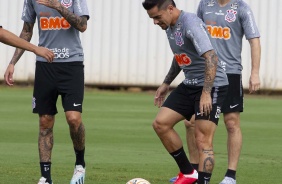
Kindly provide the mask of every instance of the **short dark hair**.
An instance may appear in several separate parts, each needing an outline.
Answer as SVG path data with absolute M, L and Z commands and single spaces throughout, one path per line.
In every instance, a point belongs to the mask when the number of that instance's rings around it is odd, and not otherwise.
M 169 5 L 174 5 L 172 6 L 176 7 L 176 5 L 174 1 L 175 0 L 145 0 L 142 4 L 145 9 L 148 10 L 149 10 L 156 6 L 160 9 L 164 9 L 165 8 Z

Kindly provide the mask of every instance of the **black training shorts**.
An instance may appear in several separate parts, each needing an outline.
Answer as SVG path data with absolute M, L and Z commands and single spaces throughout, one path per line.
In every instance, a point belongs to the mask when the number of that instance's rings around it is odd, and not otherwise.
M 57 109 L 56 105 L 57 101 L 59 95 L 61 95 L 62 103 L 65 113 L 67 111 L 75 111 L 82 112 L 82 108 L 84 93 L 84 67 L 83 62 L 76 62 L 56 63 L 38 62 L 37 60 L 36 64 L 35 79 L 32 106 L 33 104 L 33 113 L 53 115 L 57 114 Z
M 201 86 L 186 86 L 186 85 L 182 83 L 180 84 L 179 84 L 177 88 L 172 91 L 165 101 L 162 107 L 166 107 L 171 109 L 177 112 L 183 116 L 186 118 L 184 119 L 190 120 L 193 114 L 195 114 L 195 119 L 203 119 L 211 121 L 217 124 L 220 116 L 221 111 L 221 107 L 228 90 L 228 86 L 214 87 L 213 88 L 211 92 L 212 104 L 212 111 L 209 115 L 205 116 L 205 115 L 201 116 L 200 114 L 199 105 L 203 87 Z
M 227 74 L 229 82 L 228 92 L 223 104 L 222 109 L 222 113 L 239 112 L 243 112 L 243 99 L 244 95 L 243 93 L 242 78 L 240 74 Z

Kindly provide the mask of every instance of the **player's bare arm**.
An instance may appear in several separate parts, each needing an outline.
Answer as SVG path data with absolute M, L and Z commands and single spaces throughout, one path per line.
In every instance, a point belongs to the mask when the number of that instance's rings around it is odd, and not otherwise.
M 21 33 L 19 37 L 29 42 L 30 42 L 31 39 L 33 34 L 33 29 L 34 25 L 35 24 L 31 23 L 24 22 L 23 28 Z M 25 50 L 23 49 L 18 48 L 16 49 L 11 61 L 10 60 L 10 64 L 11 64 L 15 65 L 21 57 Z
M 18 61 L 24 52 L 26 50 L 19 48 L 17 48 L 5 72 L 4 77 L 5 81 L 7 85 L 12 86 L 13 84 L 13 80 L 14 66 Z M 33 32 L 33 28 L 34 24 L 25 22 L 23 26 L 22 32 L 21 33 L 19 37 L 29 42 L 30 42 Z
M 162 85 L 157 89 L 155 96 L 154 102 L 155 106 L 161 107 L 167 94 L 169 90 L 169 86 L 179 73 L 180 73 L 181 69 L 175 59 L 173 59 L 172 64 L 170 68 L 168 73 L 165 78 Z
M 249 41 L 251 49 L 251 57 L 252 63 L 251 74 L 249 82 L 249 92 L 252 93 L 260 89 L 260 82 L 259 71 L 260 67 L 261 51 L 260 39 L 258 38 L 252 38 L 254 39 L 250 39 Z
M 57 0 L 37 0 L 37 3 L 44 5 L 51 8 L 55 9 L 67 20 L 69 24 L 81 32 L 84 32 L 87 28 L 87 18 L 88 17 L 84 16 L 79 17 L 81 16 L 75 15 L 72 11 L 71 13 L 68 9 L 61 5 L 61 3 Z
M 212 50 L 203 54 L 203 56 L 205 59 L 205 72 L 204 76 L 205 78 L 204 83 L 203 90 L 200 102 L 200 112 L 203 114 L 207 115 L 211 112 L 212 108 L 211 96 L 210 95 L 211 91 L 213 87 L 214 81 L 216 74 L 217 67 L 218 61 L 218 57 L 214 50 Z
M 180 73 L 181 69 L 175 59 L 173 59 L 173 61 L 168 73 L 165 78 L 163 82 L 164 83 L 170 85 L 175 78 L 176 78 L 179 73 Z

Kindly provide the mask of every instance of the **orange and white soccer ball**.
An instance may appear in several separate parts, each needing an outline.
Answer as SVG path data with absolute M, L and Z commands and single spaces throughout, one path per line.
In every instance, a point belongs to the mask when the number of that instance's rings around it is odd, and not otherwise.
M 150 182 L 142 178 L 135 178 L 130 180 L 125 184 L 150 184 Z

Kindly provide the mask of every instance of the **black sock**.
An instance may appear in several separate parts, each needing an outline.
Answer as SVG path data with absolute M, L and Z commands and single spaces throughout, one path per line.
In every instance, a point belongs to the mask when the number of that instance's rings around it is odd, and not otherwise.
M 40 162 L 41 174 L 42 177 L 46 178 L 46 181 L 51 184 L 52 183 L 51 176 L 51 162 Z
M 174 152 L 170 153 L 170 154 L 175 160 L 178 165 L 179 168 L 181 173 L 184 174 L 190 174 L 192 173 L 194 169 L 190 163 L 183 148 L 183 147 L 178 150 Z
M 198 171 L 198 168 L 199 164 L 197 164 L 191 163 L 191 164 L 196 171 Z
M 228 169 L 225 175 L 226 176 L 234 179 L 235 181 L 236 179 L 236 172 L 237 171 L 233 170 Z
M 82 150 L 78 150 L 74 149 L 76 157 L 76 160 L 75 165 L 82 165 L 84 169 L 85 167 L 85 163 L 84 158 L 85 148 Z
M 209 184 L 211 177 L 212 174 L 210 173 L 203 172 L 199 172 L 198 175 L 198 179 L 197 183 L 200 184 Z

